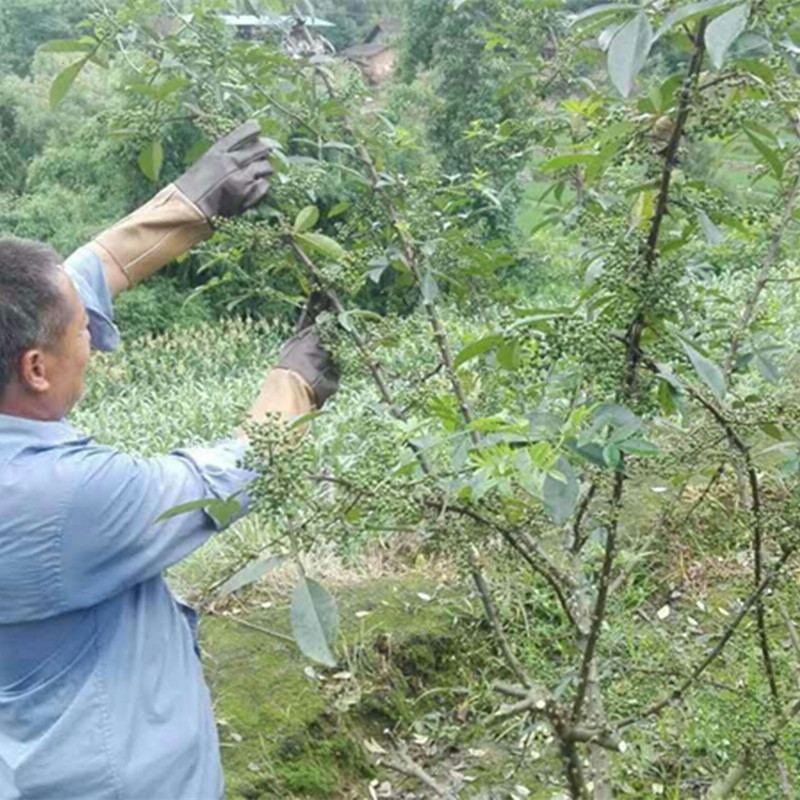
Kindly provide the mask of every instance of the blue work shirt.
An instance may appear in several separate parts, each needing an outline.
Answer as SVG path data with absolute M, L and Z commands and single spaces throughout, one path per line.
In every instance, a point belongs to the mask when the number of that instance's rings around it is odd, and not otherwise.
M 223 780 L 214 714 L 196 650 L 193 611 L 175 601 L 161 573 L 203 544 L 216 530 L 214 521 L 201 510 L 155 522 L 162 513 L 189 500 L 229 496 L 238 491 L 246 511 L 246 485 L 253 475 L 237 466 L 244 447 L 234 439 L 208 448 L 187 449 L 157 458 L 136 458 L 99 444 L 64 422 L 42 422 L 0 414 L 0 799 L 105 800 L 219 800 L 223 794 Z M 109 350 L 119 342 L 100 261 L 87 249 L 69 258 L 66 266 L 88 310 L 93 346 Z

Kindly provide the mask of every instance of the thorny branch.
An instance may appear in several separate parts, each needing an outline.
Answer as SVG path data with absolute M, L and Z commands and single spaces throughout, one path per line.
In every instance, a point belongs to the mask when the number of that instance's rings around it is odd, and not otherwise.
M 677 160 L 678 150 L 691 107 L 691 94 L 700 73 L 705 52 L 704 34 L 709 20 L 704 16 L 698 24 L 696 33 L 692 38 L 694 49 L 680 95 L 677 117 L 664 154 L 664 161 L 655 208 L 644 250 L 643 265 L 646 275 L 654 269 L 658 253 L 657 249 L 662 222 L 667 212 L 671 179 Z M 575 723 L 580 717 L 589 687 L 595 653 L 605 615 L 612 570 L 616 555 L 616 539 L 624 489 L 625 475 L 623 459 L 615 475 L 611 506 L 611 520 L 606 538 L 605 553 L 598 584 L 597 597 L 592 615 L 590 630 L 584 645 L 579 682 L 572 710 L 572 719 Z M 644 327 L 643 313 L 639 312 L 629 328 L 626 339 L 628 363 L 623 394 L 630 399 L 635 394 L 641 338 Z
M 373 189 L 380 199 L 399 238 L 404 261 L 418 285 L 422 289 L 424 281 L 416 249 L 381 179 L 372 156 L 356 134 L 350 122 L 346 118 L 342 123 L 343 128 L 354 140 L 357 157 L 367 169 L 372 183 Z M 423 289 L 421 293 L 422 303 L 430 324 L 440 355 L 441 361 L 458 402 L 463 417 L 468 426 L 473 420 L 473 415 L 463 386 L 456 370 L 448 338 L 435 303 Z M 332 99 L 336 97 L 336 90 L 329 74 L 325 71 L 317 70 Z M 473 430 L 470 434 L 474 443 L 479 443 L 480 439 L 478 432 Z

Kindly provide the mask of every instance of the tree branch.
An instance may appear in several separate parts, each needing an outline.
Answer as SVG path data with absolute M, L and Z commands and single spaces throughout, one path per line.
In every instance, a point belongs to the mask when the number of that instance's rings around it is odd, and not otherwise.
M 681 699 L 708 667 L 722 652 L 750 610 L 771 584 L 794 552 L 794 547 L 784 550 L 776 565 L 765 575 L 760 583 L 747 599 L 736 616 L 724 631 L 719 641 L 715 646 L 695 667 L 687 678 L 675 689 L 668 695 L 637 714 L 623 719 L 614 726 L 614 730 L 619 730 L 642 721 L 661 712 L 664 708 Z
M 723 372 L 727 381 L 733 371 L 742 337 L 749 327 L 755 314 L 759 299 L 770 279 L 770 273 L 779 257 L 783 237 L 791 220 L 800 185 L 800 172 L 794 178 L 786 193 L 781 218 L 772 234 L 769 249 L 763 260 L 758 273 L 755 285 L 747 298 L 743 311 L 733 331 L 729 350 L 725 358 L 723 366 Z
M 432 790 L 437 797 L 448 798 L 448 800 L 455 800 L 455 795 L 451 792 L 440 785 L 418 764 L 407 754 L 404 749 L 400 749 L 393 758 L 382 758 L 380 763 L 389 768 L 399 773 L 410 777 L 414 777 L 431 790 Z
M 349 121 L 345 119 L 342 123 L 343 129 L 351 136 L 355 143 L 356 155 L 366 168 L 371 180 L 374 191 L 380 199 L 399 238 L 404 261 L 421 290 L 424 282 L 417 252 L 381 179 L 372 156 L 358 137 Z M 423 290 L 421 292 L 422 302 L 440 355 L 441 361 L 459 405 L 464 420 L 469 425 L 473 420 L 473 415 L 463 386 L 456 370 L 449 342 L 436 306 Z M 335 99 L 338 95 L 330 77 L 325 71 L 317 70 L 331 97 Z M 471 439 L 477 444 L 481 438 L 477 431 L 470 431 Z
M 381 366 L 372 354 L 368 344 L 355 327 L 350 325 L 348 332 L 356 345 L 369 370 L 381 396 L 393 417 L 403 420 L 404 416 L 396 406 L 392 392 L 386 380 Z M 326 286 L 322 276 L 316 265 L 294 240 L 290 238 L 288 245 L 292 251 L 305 267 L 314 280 L 322 289 L 332 302 L 338 314 L 345 314 L 345 309 L 337 293 L 331 288 Z M 409 444 L 425 474 L 431 474 L 431 466 L 426 456 L 417 445 Z
M 604 558 L 599 581 L 597 596 L 591 620 L 591 626 L 584 648 L 578 687 L 573 705 L 571 716 L 574 725 L 579 720 L 590 682 L 592 665 L 605 614 L 613 565 L 616 554 L 616 543 L 619 515 L 621 508 L 625 477 L 621 464 L 615 477 L 612 500 L 612 517 L 607 534 Z
M 532 687 L 533 683 L 514 653 L 503 628 L 493 602 L 489 588 L 479 564 L 474 551 L 469 557 L 471 574 L 485 611 L 488 620 L 491 626 L 501 652 L 509 668 L 525 687 Z

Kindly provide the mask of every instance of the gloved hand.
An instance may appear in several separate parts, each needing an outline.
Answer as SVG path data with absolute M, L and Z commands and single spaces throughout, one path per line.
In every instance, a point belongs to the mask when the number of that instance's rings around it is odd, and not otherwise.
M 257 123 L 251 121 L 246 123 L 214 144 L 189 170 L 176 180 L 175 184 L 182 193 L 199 208 L 208 220 L 216 216 L 233 217 L 258 204 L 266 196 L 269 186 L 268 176 L 274 172 L 267 158 L 271 149 L 259 138 L 260 128 Z
M 321 408 L 329 397 L 336 393 L 339 387 L 339 370 L 330 353 L 324 349 L 314 329 L 309 327 L 289 339 L 283 347 L 277 369 L 289 370 L 298 374 L 305 380 L 315 395 L 317 407 Z
M 162 190 L 146 204 L 100 234 L 88 246 L 100 259 L 106 270 L 108 284 L 113 296 L 147 278 L 212 234 L 210 220 L 215 216 L 232 216 L 247 210 L 263 199 L 268 190 L 268 177 L 273 171 L 267 159 L 269 148 L 257 138 L 260 130 L 256 122 L 248 122 L 215 144 L 179 179 Z

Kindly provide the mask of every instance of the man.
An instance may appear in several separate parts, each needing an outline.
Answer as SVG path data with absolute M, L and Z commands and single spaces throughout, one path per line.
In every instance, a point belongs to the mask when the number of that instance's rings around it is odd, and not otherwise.
M 237 491 L 246 511 L 248 483 L 254 475 L 238 466 L 247 444 L 244 435 L 210 447 L 181 450 L 159 458 L 136 458 L 98 444 L 71 427 L 64 418 L 81 396 L 91 348 L 112 349 L 119 338 L 113 323 L 112 300 L 210 234 L 212 217 L 236 215 L 258 203 L 267 192 L 270 168 L 257 124 L 249 123 L 219 142 L 174 184 L 61 264 L 53 251 L 44 245 L 16 240 L 0 240 L 0 798 L 175 800 L 219 800 L 224 792 L 214 716 L 196 650 L 194 613 L 172 597 L 161 572 L 199 547 L 216 531 L 215 522 L 201 510 L 155 522 L 163 512 L 193 499 L 227 497 Z M 313 334 L 305 333 L 286 345 L 279 366 L 268 374 L 250 416 L 257 421 L 270 412 L 296 416 L 318 406 L 337 388 L 333 365 Z

